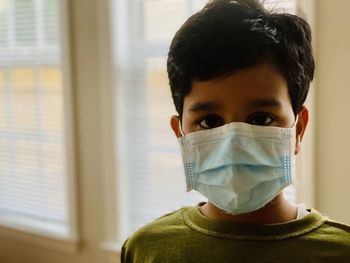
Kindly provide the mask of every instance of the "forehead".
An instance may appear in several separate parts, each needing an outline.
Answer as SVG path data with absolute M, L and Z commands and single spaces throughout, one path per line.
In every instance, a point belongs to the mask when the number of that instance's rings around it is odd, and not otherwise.
M 283 106 L 291 105 L 286 80 L 273 64 L 264 63 L 237 71 L 227 77 L 214 79 L 206 81 L 194 81 L 189 95 L 185 97 L 184 104 L 184 111 L 188 110 L 196 104 L 210 103 L 222 108 L 231 108 L 235 107 L 239 108 L 246 107 L 257 102 L 269 101 L 273 101 L 277 102 Z

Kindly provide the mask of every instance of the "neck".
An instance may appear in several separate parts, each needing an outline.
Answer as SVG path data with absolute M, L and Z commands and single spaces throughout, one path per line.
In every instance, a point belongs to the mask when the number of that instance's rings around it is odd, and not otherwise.
M 210 202 L 208 202 L 202 206 L 200 208 L 201 213 L 205 216 L 212 219 L 216 219 L 227 220 L 245 223 L 268 224 L 284 223 L 290 221 L 295 220 L 297 216 L 297 208 L 286 200 L 281 193 L 277 196 L 270 202 L 262 208 L 258 210 L 249 213 L 243 214 L 235 214 L 237 215 L 230 214 L 218 208 Z

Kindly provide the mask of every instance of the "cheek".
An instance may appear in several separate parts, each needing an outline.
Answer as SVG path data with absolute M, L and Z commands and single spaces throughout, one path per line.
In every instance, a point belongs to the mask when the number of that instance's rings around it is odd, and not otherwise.
M 283 127 L 289 128 L 294 126 L 296 120 L 296 116 L 295 116 L 291 105 L 290 103 L 282 106 L 283 111 L 282 115 L 283 125 Z
M 192 115 L 194 114 L 189 114 L 188 112 L 184 111 L 182 117 L 182 121 L 181 123 L 182 127 L 182 131 L 186 134 L 195 131 L 195 120 L 196 120 L 195 116 Z
M 188 105 L 189 105 L 188 101 L 188 97 L 185 97 L 183 105 L 182 120 L 181 118 L 182 131 L 186 134 L 190 131 L 190 127 L 191 119 L 194 117 L 191 117 L 191 115 L 188 110 Z

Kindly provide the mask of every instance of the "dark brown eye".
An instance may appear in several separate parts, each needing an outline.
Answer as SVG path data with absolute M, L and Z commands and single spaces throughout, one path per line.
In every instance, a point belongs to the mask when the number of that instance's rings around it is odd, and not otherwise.
M 225 123 L 224 122 L 219 116 L 215 115 L 208 115 L 206 116 L 205 116 L 200 120 L 199 125 L 202 129 L 209 129 L 221 126 Z
M 266 126 L 271 124 L 274 120 L 271 115 L 270 115 L 266 113 L 257 113 L 259 114 L 255 114 L 248 119 L 248 123 L 253 125 Z

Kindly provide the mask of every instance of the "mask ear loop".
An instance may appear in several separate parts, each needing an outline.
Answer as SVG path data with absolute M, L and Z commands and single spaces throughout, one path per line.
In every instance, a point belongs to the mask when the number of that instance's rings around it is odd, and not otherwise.
M 295 121 L 292 127 L 290 128 L 296 128 L 298 121 L 299 117 L 298 113 L 295 119 Z
M 182 129 L 182 124 L 180 118 L 179 121 L 179 127 L 180 133 L 182 136 L 186 136 L 185 135 Z

